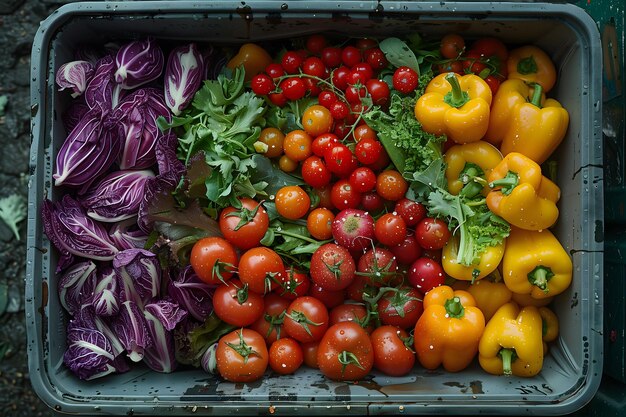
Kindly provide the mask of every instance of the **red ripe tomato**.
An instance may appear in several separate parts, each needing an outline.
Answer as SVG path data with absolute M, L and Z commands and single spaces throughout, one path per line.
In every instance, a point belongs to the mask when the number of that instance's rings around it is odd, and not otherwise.
M 417 241 L 413 234 L 408 234 L 403 241 L 399 245 L 393 246 L 389 248 L 396 258 L 397 262 L 403 265 L 409 265 L 422 255 L 422 248 Z
M 254 292 L 250 291 L 237 279 L 233 279 L 228 282 L 217 287 L 215 290 L 212 301 L 215 314 L 223 321 L 234 326 L 241 327 L 245 327 L 252 324 L 262 316 L 264 308 L 264 301 L 262 296 Z
M 466 55 L 463 63 L 463 67 L 466 73 L 472 72 L 477 75 L 481 73 L 481 71 L 485 70 L 487 67 L 479 53 L 473 51 L 469 51 Z
M 430 258 L 424 257 L 420 257 L 410 266 L 407 277 L 410 284 L 424 294 L 425 294 L 433 288 L 443 285 L 445 281 L 445 276 L 443 268 L 439 262 Z
M 354 170 L 350 176 L 349 181 L 352 186 L 357 191 L 361 193 L 367 192 L 373 190 L 376 184 L 376 175 L 370 168 L 366 167 L 359 167 Z
M 307 87 L 303 79 L 294 77 L 292 78 L 287 78 L 280 82 L 279 87 L 282 91 L 283 95 L 289 100 L 295 101 L 300 99 L 304 97 L 307 91 Z
M 366 51 L 370 49 L 378 46 L 378 42 L 374 39 L 368 38 L 361 38 L 356 41 L 356 48 L 362 51 Z
M 423 311 L 423 307 L 422 303 L 423 297 L 415 288 L 405 287 L 400 288 L 387 291 L 378 302 L 378 314 L 383 324 L 395 326 L 405 329 L 413 328 Z
M 258 95 L 266 95 L 273 91 L 275 87 L 273 80 L 269 75 L 265 74 L 257 74 L 252 78 L 251 83 L 251 87 L 254 93 Z
M 272 103 L 273 104 L 278 107 L 282 107 L 285 106 L 288 100 L 287 99 L 282 91 L 278 92 L 269 94 L 268 97 Z
M 342 120 L 347 118 L 350 114 L 350 109 L 348 105 L 344 102 L 340 100 L 337 100 L 331 104 L 329 108 L 330 113 L 334 120 Z
M 331 188 L 329 184 L 327 186 L 316 188 L 313 191 L 317 196 L 319 200 L 318 207 L 325 208 L 330 210 L 334 209 L 331 199 Z
M 347 146 L 342 144 L 337 144 L 327 150 L 324 156 L 324 160 L 330 171 L 340 177 L 347 178 L 358 165 L 358 162 L 355 156 Z
M 379 195 L 375 192 L 368 192 L 362 194 L 360 204 L 363 209 L 364 210 L 370 213 L 379 213 L 385 206 L 385 200 Z
M 349 67 L 341 66 L 333 71 L 331 77 L 332 84 L 338 89 L 343 91 L 347 88 L 348 84 L 348 78 L 350 71 Z
M 367 90 L 371 97 L 373 104 L 378 106 L 385 107 L 389 104 L 390 98 L 390 90 L 389 86 L 385 81 L 381 80 L 373 79 L 367 80 L 366 86 Z
M 376 190 L 385 200 L 396 201 L 404 197 L 408 189 L 408 183 L 397 170 L 387 170 L 380 173 L 377 178 Z
M 273 290 L 275 293 L 288 300 L 292 300 L 298 297 L 306 295 L 308 292 L 311 284 L 308 276 L 304 273 L 296 271 L 292 267 L 275 276 L 277 283 Z
M 327 68 L 334 68 L 339 66 L 342 61 L 341 56 L 342 52 L 340 48 L 334 47 L 325 47 L 321 53 L 321 58 Z
M 325 153 L 336 144 L 340 143 L 338 137 L 333 133 L 327 133 L 317 136 L 313 141 L 311 147 L 313 154 L 314 154 L 320 157 L 324 157 Z
M 297 74 L 303 62 L 303 58 L 298 52 L 294 51 L 287 51 L 283 56 L 281 60 L 281 64 L 283 68 L 287 73 L 292 74 Z
M 331 201 L 333 206 L 339 210 L 342 210 L 348 208 L 357 208 L 361 201 L 361 194 L 352 186 L 348 180 L 342 179 L 344 180 L 339 180 L 331 187 Z
M 323 90 L 318 96 L 318 100 L 319 104 L 329 109 L 332 104 L 338 100 L 338 99 L 335 93 L 329 90 Z
M 225 238 L 236 247 L 243 250 L 258 246 L 260 241 L 266 233 L 269 226 L 269 217 L 262 203 L 257 202 L 249 198 L 242 198 L 238 200 L 242 206 L 238 207 L 232 206 L 226 208 L 220 213 L 219 220 L 220 231 Z
M 349 303 L 347 304 L 342 304 L 335 307 L 329 312 L 329 325 L 331 326 L 338 323 L 347 321 L 354 322 L 358 324 L 365 329 L 368 334 L 373 331 L 373 326 L 369 319 L 367 308 L 362 304 Z
M 471 49 L 479 54 L 480 56 L 490 58 L 497 57 L 499 62 L 505 64 L 508 57 L 508 50 L 505 44 L 500 40 L 496 38 L 490 37 L 485 37 L 477 40 L 473 43 Z
M 341 56 L 343 64 L 348 67 L 352 67 L 361 61 L 361 51 L 353 46 L 347 46 L 343 48 Z
M 266 370 L 269 360 L 269 356 L 265 341 L 261 335 L 254 331 L 249 329 L 239 329 L 227 334 L 220 339 L 216 351 L 216 359 L 217 369 L 220 375 L 225 379 L 232 382 L 252 382 L 262 377 Z
M 318 363 L 320 371 L 327 377 L 333 380 L 346 381 L 357 381 L 363 379 L 371 371 L 374 361 L 374 357 L 373 348 L 368 333 L 360 326 L 353 322 L 341 322 L 330 327 L 320 342 L 318 348 Z
M 282 338 L 271 344 L 269 351 L 269 367 L 275 372 L 282 375 L 286 375 L 294 373 L 302 364 L 304 361 L 304 355 L 300 344 L 293 339 L 289 338 Z
M 391 213 L 386 213 L 376 220 L 374 231 L 377 241 L 388 246 L 396 246 L 403 242 L 407 234 L 407 228 L 405 222 L 399 215 Z
M 353 134 L 354 140 L 358 143 L 364 139 L 373 140 L 377 140 L 377 133 L 370 127 L 366 124 L 362 124 L 355 127 Z
M 404 94 L 408 94 L 412 92 L 416 89 L 418 85 L 419 77 L 416 71 L 408 67 L 403 66 L 396 69 L 392 78 L 393 87 L 398 91 Z
M 435 250 L 442 249 L 450 237 L 450 231 L 446 223 L 441 220 L 429 217 L 426 217 L 419 222 L 415 230 L 416 238 L 421 247 L 428 250 Z
M 368 285 L 379 287 L 388 285 L 394 281 L 398 276 L 398 268 L 397 263 L 393 254 L 390 250 L 384 248 L 376 247 L 366 251 L 359 259 L 357 269 L 360 276 L 364 276 Z
M 367 91 L 365 87 L 356 85 L 349 84 L 346 88 L 345 92 L 345 96 L 348 103 L 353 106 L 361 103 L 361 99 L 367 96 Z
M 295 299 L 290 305 L 285 316 L 284 324 L 284 328 L 287 334 L 298 341 L 303 343 L 316 341 L 320 340 L 328 328 L 328 322 L 329 318 L 328 311 L 324 304 L 319 300 L 310 296 L 303 296 Z
M 237 264 L 237 254 L 231 243 L 224 239 L 219 237 L 210 237 L 201 239 L 195 243 L 192 249 L 190 259 L 190 263 L 197 276 L 203 281 L 210 284 L 217 284 L 229 280 L 234 272 Z
M 311 156 L 302 162 L 301 171 L 302 177 L 305 182 L 312 187 L 317 188 L 322 187 L 329 184 L 332 176 L 332 174 L 319 156 Z
M 358 84 L 365 85 L 373 76 L 374 72 L 372 68 L 368 63 L 364 62 L 360 62 L 352 66 L 348 79 L 349 84 Z
M 265 294 L 273 289 L 275 285 L 275 276 L 284 272 L 285 268 L 281 258 L 274 250 L 266 247 L 256 247 L 250 249 L 241 255 L 238 267 L 239 277 L 242 283 L 247 284 L 250 290 L 259 294 Z
M 322 35 L 318 34 L 314 34 L 307 37 L 306 44 L 306 49 L 313 54 L 320 55 L 326 46 L 327 42 L 326 38 Z
M 439 65 L 437 66 L 437 70 L 438 74 L 445 73 L 453 72 L 459 74 L 459 75 L 463 75 L 463 66 L 461 61 L 451 61 Z
M 492 92 L 494 96 L 498 90 L 500 86 L 500 80 L 496 77 L 494 75 L 490 75 L 486 77 L 485 76 L 484 80 L 487 84 Z
M 385 55 L 380 48 L 376 47 L 368 50 L 364 53 L 365 57 L 365 61 L 371 66 L 374 71 L 380 71 L 388 66 L 389 63 Z
M 305 83 L 307 94 L 311 97 L 317 97 L 321 91 L 322 91 L 318 81 L 312 78 L 305 77 L 304 79 L 303 77 L 303 82 Z
M 323 78 L 325 73 L 326 68 L 323 62 L 319 57 L 312 56 L 305 59 L 302 65 L 302 72 L 305 74 L 320 78 Z
M 370 337 L 374 352 L 374 368 L 389 376 L 402 376 L 408 374 L 412 369 L 415 363 L 415 354 L 412 348 L 413 343 L 406 331 L 394 326 L 385 325 L 378 328 L 372 332 Z
M 357 160 L 361 163 L 365 165 L 369 165 L 375 163 L 379 159 L 381 154 L 383 150 L 383 146 L 378 140 L 370 138 L 363 138 L 357 142 L 355 148 L 355 152 Z
M 278 339 L 285 336 L 283 330 L 283 326 L 284 316 L 291 301 L 274 293 L 269 293 L 264 298 L 264 310 L 262 315 L 253 323 L 248 327 L 253 330 L 254 330 L 263 336 L 269 346 Z
M 440 45 L 440 52 L 443 57 L 449 59 L 454 59 L 464 52 L 465 46 L 465 42 L 463 37 L 457 34 L 449 34 L 444 36 L 441 40 Z
M 275 79 L 281 77 L 285 74 L 284 70 L 280 64 L 276 63 L 271 63 L 266 67 L 265 72 L 273 79 Z
M 345 289 L 351 283 L 354 278 L 356 269 L 355 263 L 351 255 L 347 249 L 334 243 L 328 243 L 319 247 L 314 253 L 311 259 L 310 274 L 312 281 L 323 288 L 332 291 L 337 291 Z
M 309 290 L 309 295 L 317 299 L 322 302 L 327 309 L 331 309 L 343 303 L 345 298 L 344 290 L 334 291 L 328 290 L 314 283 L 313 282 Z
M 304 359 L 304 364 L 309 367 L 314 369 L 318 369 L 317 358 L 317 354 L 319 342 L 315 342 L 301 343 L 301 347 L 303 351 Z
M 415 201 L 406 198 L 402 198 L 396 202 L 394 210 L 398 215 L 400 215 L 405 222 L 407 226 L 411 227 L 417 225 L 426 215 L 426 209 L 424 205 Z

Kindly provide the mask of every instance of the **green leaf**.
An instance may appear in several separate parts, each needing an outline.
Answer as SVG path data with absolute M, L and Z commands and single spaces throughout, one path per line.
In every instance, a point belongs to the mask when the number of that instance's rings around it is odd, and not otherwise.
M 398 38 L 392 37 L 383 40 L 379 45 L 380 48 L 389 62 L 396 67 L 406 66 L 416 71 L 419 76 L 420 70 L 418 61 L 414 53 L 405 42 Z
M 27 214 L 27 208 L 24 200 L 20 195 L 14 194 L 7 197 L 0 199 L 0 217 L 12 231 L 16 239 L 20 239 L 18 224 L 26 218 Z

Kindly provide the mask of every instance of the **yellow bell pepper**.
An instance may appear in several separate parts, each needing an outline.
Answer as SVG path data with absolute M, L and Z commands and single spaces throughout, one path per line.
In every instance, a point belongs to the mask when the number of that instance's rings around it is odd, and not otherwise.
M 558 318 L 554 312 L 550 308 L 546 307 L 540 307 L 538 310 L 540 315 L 542 319 L 542 334 L 543 346 L 544 358 L 548 351 L 548 343 L 552 342 L 557 339 L 559 332 L 559 323 Z
M 514 375 L 522 377 L 530 377 L 536 375 L 541 371 L 543 364 L 542 320 L 537 308 L 532 306 L 521 308 L 515 303 L 511 302 L 499 308 L 486 326 L 479 343 L 479 363 L 486 372 L 496 375 Z
M 502 156 L 499 150 L 489 143 L 482 141 L 475 142 L 461 145 L 455 145 L 448 149 L 444 156 L 444 161 L 446 165 L 446 169 L 445 174 L 447 179 L 449 192 L 454 195 L 458 195 L 460 193 L 468 198 L 471 198 L 481 193 L 486 196 L 490 190 L 486 182 L 486 178 L 493 168 L 502 160 Z
M 560 190 L 557 185 L 542 175 L 540 166 L 529 158 L 517 152 L 512 152 L 505 156 L 501 162 L 493 169 L 488 177 L 489 184 L 492 189 L 486 197 L 486 202 L 490 210 L 515 226 L 529 230 L 541 230 L 552 226 L 557 220 L 559 212 L 556 204 L 560 197 Z
M 553 99 L 547 99 L 541 106 L 541 86 L 537 84 L 531 102 L 517 105 L 513 111 L 509 127 L 503 138 L 500 149 L 504 155 L 514 152 L 522 153 L 539 164 L 543 163 L 556 149 L 565 137 L 569 122 L 569 115 L 559 102 Z
M 503 282 L 493 282 L 488 279 L 482 279 L 471 284 L 466 290 L 475 298 L 477 307 L 482 311 L 486 321 L 490 320 L 498 309 L 503 305 L 511 301 L 512 297 L 512 293 Z
M 466 291 L 454 291 L 451 287 L 443 285 L 432 289 L 426 293 L 423 301 L 424 311 L 417 322 L 414 331 L 414 347 L 419 361 L 426 369 L 435 369 L 442 365 L 444 369 L 450 372 L 458 372 L 467 367 L 473 360 L 478 350 L 478 344 L 485 326 L 484 316 L 476 306 L 473 297 Z
M 512 295 L 512 300 L 522 307 L 529 306 L 541 307 L 546 306 L 551 303 L 554 297 L 552 296 L 546 298 L 540 299 L 533 298 L 530 293 L 526 294 L 521 294 L 513 292 Z
M 508 79 L 500 85 L 493 99 L 490 115 L 488 130 L 485 135 L 484 140 L 496 146 L 499 146 L 511 125 L 511 119 L 514 111 L 517 106 L 524 104 L 531 100 L 534 94 L 534 86 L 526 83 L 520 79 Z M 545 95 L 542 95 L 542 105 L 545 99 Z
M 556 82 L 556 69 L 550 57 L 539 47 L 532 45 L 527 45 L 510 51 L 507 61 L 508 79 L 520 79 L 528 83 L 536 83 L 541 85 L 546 93 L 550 91 L 554 86 Z
M 467 265 L 462 264 L 458 260 L 459 242 L 460 238 L 459 235 L 452 235 L 443 247 L 441 261 L 443 269 L 449 276 L 458 280 L 471 281 L 480 280 L 492 272 L 497 268 L 501 261 L 505 252 L 505 241 L 495 246 L 487 247 L 486 249 L 474 263 Z
M 506 240 L 506 248 L 502 263 L 502 273 L 505 283 L 510 290 L 516 293 L 529 294 L 534 298 L 540 299 L 560 294 L 568 288 L 572 280 L 572 262 L 568 254 L 550 230 L 532 231 L 511 227 L 510 233 Z
M 491 90 L 485 81 L 477 75 L 471 74 L 460 76 L 454 73 L 442 73 L 431 80 L 426 88 L 424 93 L 417 101 L 414 109 L 415 117 L 421 124 L 423 129 L 427 132 L 439 135 L 444 134 L 453 141 L 460 144 L 478 141 L 483 137 L 488 127 L 490 108 L 492 97 Z

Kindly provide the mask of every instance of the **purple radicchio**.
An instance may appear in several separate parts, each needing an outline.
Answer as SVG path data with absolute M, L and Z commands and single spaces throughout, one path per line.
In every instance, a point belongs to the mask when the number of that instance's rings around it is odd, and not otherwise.
M 91 304 L 83 304 L 70 321 L 68 325 L 68 332 L 78 327 L 94 329 L 102 333 L 107 339 L 111 345 L 111 348 L 114 356 L 117 357 L 126 351 L 112 327 L 112 323 L 113 317 L 97 316 L 94 306 Z
M 163 93 L 155 88 L 142 88 L 131 93 L 120 102 L 115 112 L 116 118 L 121 121 L 124 130 L 122 151 L 120 157 L 119 165 L 122 170 L 129 169 L 143 169 L 152 166 L 156 161 L 155 148 L 157 143 L 164 135 L 157 125 L 157 119 L 160 115 L 170 120 L 170 112 L 165 104 Z
M 96 63 L 95 72 L 85 91 L 84 95 L 86 103 L 90 108 L 100 107 L 107 110 L 112 110 L 120 97 L 113 97 L 114 93 L 121 95 L 121 91 L 115 91 L 116 84 L 114 79 L 115 63 L 113 56 L 107 54 Z
M 175 357 L 175 346 L 172 332 L 179 322 L 180 322 L 187 316 L 187 312 L 179 307 L 179 305 L 168 300 L 160 300 L 160 301 L 146 305 L 144 311 L 144 316 L 150 336 L 153 342 L 152 346 L 145 350 L 144 361 L 153 370 L 166 373 L 171 372 L 176 368 L 177 364 Z
M 59 299 L 66 311 L 73 315 L 85 304 L 90 304 L 92 301 L 96 284 L 96 266 L 94 262 L 90 261 L 82 261 L 73 265 L 64 272 L 59 281 L 58 286 Z
M 94 67 L 90 62 L 79 60 L 66 63 L 60 66 L 56 74 L 56 84 L 60 87 L 59 91 L 66 89 L 72 89 L 71 97 L 75 98 L 83 94 L 86 89 L 88 83 L 94 75 Z
M 169 131 L 156 143 L 155 151 L 159 175 L 162 175 L 172 171 L 180 176 L 185 172 L 185 165 L 177 158 L 176 149 L 177 151 L 178 139 L 177 137 L 173 132 Z
M 63 358 L 65 365 L 80 378 L 86 380 L 94 379 L 115 372 L 116 368 L 112 364 L 115 359 L 109 340 L 99 331 L 93 328 L 73 327 L 68 331 L 67 338 L 67 349 Z
M 60 202 L 45 200 L 42 206 L 42 213 L 44 230 L 49 239 L 61 253 L 62 257 L 59 263 L 59 269 L 63 269 L 67 261 L 71 259 L 73 255 L 95 260 L 112 260 L 119 251 L 110 239 L 103 225 L 87 216 L 84 209 L 79 202 L 66 194 Z
M 89 110 L 70 133 L 61 147 L 56 158 L 56 171 L 53 176 L 56 186 L 65 185 L 75 187 L 81 187 L 81 192 L 85 191 L 94 180 L 108 170 L 120 154 L 122 144 L 120 140 L 122 133 L 119 125 L 111 119 L 109 113 L 98 107 Z
M 117 248 L 121 250 L 140 248 L 144 248 L 148 238 L 148 236 L 144 231 L 140 229 L 135 218 L 132 218 L 113 224 L 109 231 L 109 236 Z
M 154 177 L 154 173 L 149 170 L 129 171 L 116 171 L 107 175 L 91 188 L 82 200 L 82 204 L 86 208 L 88 216 L 96 220 L 104 222 L 116 222 L 128 219 L 136 216 L 144 193 L 144 187 L 147 180 Z
M 192 267 L 188 265 L 173 279 L 168 283 L 168 292 L 171 297 L 182 306 L 196 319 L 203 322 L 213 310 L 212 303 L 212 298 L 215 287 L 203 282 L 195 273 Z
M 202 81 L 204 74 L 204 66 L 203 57 L 194 43 L 178 47 L 172 50 L 169 55 L 165 73 L 164 85 L 165 99 L 167 105 L 174 115 L 179 115 L 187 106 L 192 100 Z
M 152 340 L 148 334 L 142 311 L 133 301 L 126 301 L 121 304 L 119 314 L 115 318 L 112 325 L 114 331 L 118 336 L 127 353 L 127 356 L 134 362 L 138 362 L 142 360 L 144 356 L 144 352 L 147 347 L 151 346 Z
M 68 107 L 63 114 L 62 118 L 65 129 L 67 133 L 71 132 L 79 123 L 80 121 L 90 108 L 82 97 L 72 101 Z
M 108 317 L 117 315 L 119 311 L 119 302 L 120 292 L 117 274 L 113 268 L 109 266 L 105 266 L 97 271 L 96 278 L 96 284 L 92 302 L 95 312 L 98 316 Z
M 157 256 L 153 253 L 143 249 L 127 249 L 118 253 L 113 260 L 113 267 L 119 276 L 120 292 L 120 299 L 123 301 L 133 301 L 141 308 L 160 295 L 161 281 L 161 268 Z
M 115 81 L 124 89 L 132 89 L 147 83 L 156 79 L 160 76 L 163 70 L 164 58 L 163 52 L 154 38 L 148 38 L 144 40 L 131 42 L 121 47 L 118 51 L 115 58 L 116 67 L 115 76 Z

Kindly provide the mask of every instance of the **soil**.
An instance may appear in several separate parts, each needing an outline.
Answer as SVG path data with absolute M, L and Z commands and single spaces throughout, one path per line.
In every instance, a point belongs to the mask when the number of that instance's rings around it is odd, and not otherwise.
M 30 141 L 30 56 L 33 37 L 41 21 L 65 2 L 50 0 L 0 0 L 0 95 L 7 104 L 0 113 L 0 199 L 16 194 L 27 200 L 28 164 Z M 12 231 L 0 219 L 0 415 L 13 416 L 53 416 L 53 412 L 44 404 L 32 390 L 27 362 L 26 331 L 24 316 L 24 297 L 26 238 L 26 220 L 19 223 L 20 240 L 16 239 Z

